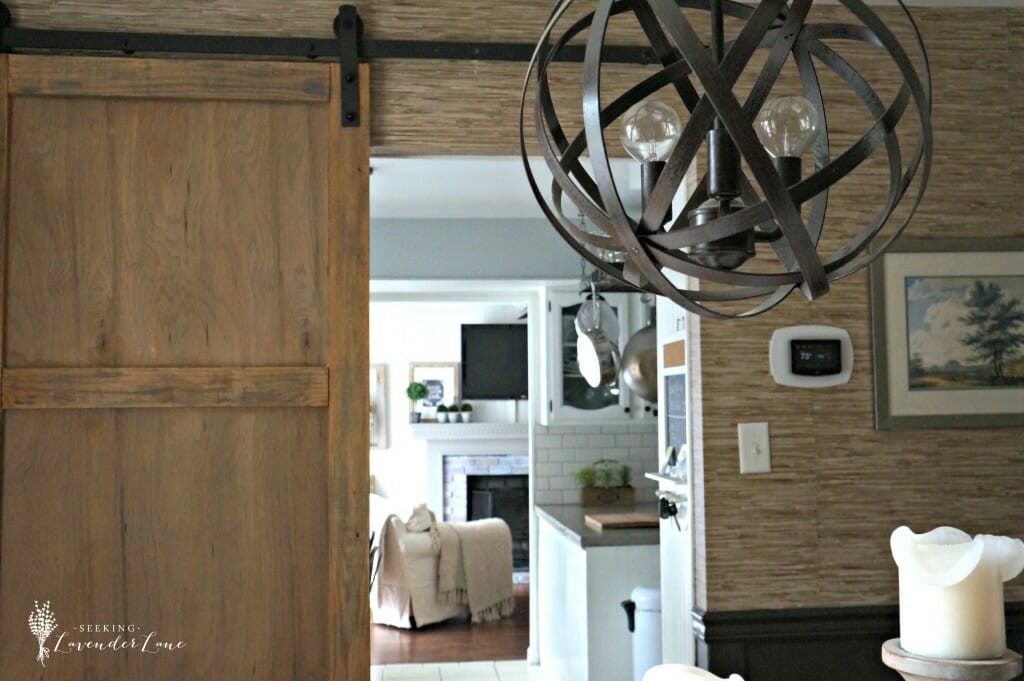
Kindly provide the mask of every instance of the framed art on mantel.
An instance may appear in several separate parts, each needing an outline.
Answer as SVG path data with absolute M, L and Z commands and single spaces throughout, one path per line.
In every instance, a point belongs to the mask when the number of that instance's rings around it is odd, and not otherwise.
M 900 240 L 873 264 L 870 271 L 876 425 L 877 429 L 1003 427 L 1024 426 L 1024 239 L 969 240 Z
M 427 386 L 427 397 L 417 403 L 410 403 L 410 410 L 415 410 L 418 406 L 425 420 L 432 420 L 436 418 L 436 408 L 441 405 L 449 406 L 458 403 L 459 397 L 459 363 L 424 362 L 426 363 L 410 363 L 410 382 L 420 382 Z

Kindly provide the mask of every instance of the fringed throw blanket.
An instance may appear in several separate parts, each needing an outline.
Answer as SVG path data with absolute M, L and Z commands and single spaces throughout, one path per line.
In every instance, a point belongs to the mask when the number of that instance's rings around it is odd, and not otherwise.
M 510 530 L 503 520 L 494 518 L 455 524 L 437 523 L 440 539 L 440 554 L 438 566 L 438 597 L 445 602 L 467 604 L 474 622 L 490 621 L 510 616 L 514 611 L 512 580 L 512 555 Z
M 468 602 L 467 598 L 460 539 L 452 524 L 446 523 L 440 523 L 436 526 L 440 540 L 440 547 L 438 563 L 438 597 L 442 602 L 463 604 Z

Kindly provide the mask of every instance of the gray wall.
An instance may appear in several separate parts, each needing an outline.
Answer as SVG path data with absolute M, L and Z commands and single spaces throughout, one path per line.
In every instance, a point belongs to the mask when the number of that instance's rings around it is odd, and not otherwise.
M 580 258 L 546 221 L 534 219 L 454 219 L 439 220 L 371 219 L 370 242 L 370 274 L 372 279 L 553 279 L 578 278 L 580 274 Z

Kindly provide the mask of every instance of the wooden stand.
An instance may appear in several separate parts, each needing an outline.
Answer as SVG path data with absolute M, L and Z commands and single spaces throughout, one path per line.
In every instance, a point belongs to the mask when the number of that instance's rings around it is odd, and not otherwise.
M 587 487 L 581 488 L 581 506 L 630 506 L 635 505 L 635 487 Z
M 946 660 L 917 656 L 900 648 L 900 639 L 890 639 L 882 645 L 882 660 L 884 664 L 900 673 L 906 681 L 1010 681 L 1022 673 L 1022 656 L 1009 650 L 999 659 L 974 661 Z

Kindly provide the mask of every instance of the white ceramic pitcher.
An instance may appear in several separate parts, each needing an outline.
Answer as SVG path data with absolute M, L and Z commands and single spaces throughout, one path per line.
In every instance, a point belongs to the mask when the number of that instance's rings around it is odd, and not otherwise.
M 1003 583 L 1017 576 L 1024 568 L 1024 543 L 1019 539 L 980 534 L 972 539 L 968 534 L 952 527 L 940 527 L 923 534 L 916 534 L 903 525 L 891 534 L 891 550 L 899 569 L 900 645 L 907 652 L 932 658 L 967 660 L 998 659 L 1007 652 L 1003 592 Z

